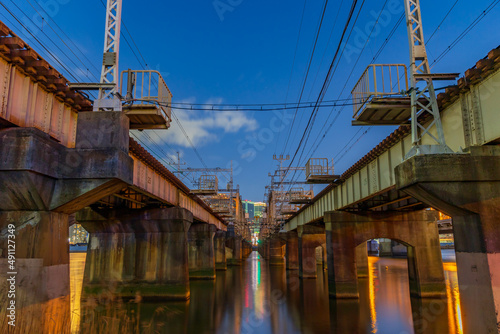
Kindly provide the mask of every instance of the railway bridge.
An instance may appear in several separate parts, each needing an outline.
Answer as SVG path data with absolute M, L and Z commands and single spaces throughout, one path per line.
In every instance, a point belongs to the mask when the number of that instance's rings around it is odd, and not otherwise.
M 500 131 L 499 111 L 500 101 L 500 47 L 493 50 L 460 78 L 457 85 L 446 88 L 446 92 L 438 95 L 444 132 L 448 146 L 458 154 L 419 155 L 406 159 L 412 144 L 410 125 L 402 125 L 285 222 L 280 233 L 273 233 L 261 247 L 261 253 L 273 263 L 286 261 L 287 270 L 300 270 L 301 277 L 316 277 L 315 249 L 322 245 L 328 265 L 329 293 L 334 298 L 358 298 L 357 277 L 366 273 L 367 263 L 366 242 L 371 239 L 388 238 L 403 244 L 408 247 L 408 263 L 411 294 L 421 297 L 438 297 L 445 293 L 444 279 L 438 232 L 439 211 L 452 217 L 464 331 L 468 333 L 497 333 L 500 322 L 500 273 L 498 267 L 500 247 L 500 230 L 497 223 L 500 212 Z M 432 144 L 429 136 L 422 144 Z M 435 128 L 431 133 L 437 138 Z
M 92 103 L 81 94 L 70 88 L 67 80 L 34 50 L 0 21 L 0 271 L 2 276 L 12 271 L 9 266 L 15 263 L 17 317 L 31 320 L 15 328 L 21 332 L 66 332 L 70 323 L 69 224 L 77 222 L 89 230 L 90 236 L 84 279 L 83 293 L 89 296 L 168 299 L 189 299 L 189 279 L 215 279 L 215 269 L 226 269 L 226 263 L 241 265 L 242 255 L 250 249 L 244 230 L 224 220 L 136 141 L 129 137 L 129 129 L 149 126 L 158 119 L 158 115 L 149 116 L 141 109 L 136 115 L 129 112 L 92 112 Z M 2 279 L 1 300 L 7 301 L 7 279 Z M 8 310 L 2 306 L 0 316 L 6 320 Z M 168 114 L 163 114 L 159 127 L 169 120 Z M 7 322 L 2 320 L 1 332 L 7 332 Z M 50 320 L 55 314 L 59 317 L 57 322 Z

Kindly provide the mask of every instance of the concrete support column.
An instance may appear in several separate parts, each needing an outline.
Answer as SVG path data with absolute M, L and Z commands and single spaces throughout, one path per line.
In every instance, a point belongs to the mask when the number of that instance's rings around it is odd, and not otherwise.
M 215 225 L 207 224 L 192 224 L 188 233 L 188 252 L 189 274 L 189 279 L 215 279 L 215 267 L 214 244 L 214 236 L 217 229 Z
M 500 231 L 497 218 L 500 217 L 500 149 L 496 146 L 483 146 L 481 147 L 471 147 L 469 154 L 415 156 L 396 167 L 395 172 L 397 187 L 420 201 L 424 202 L 452 217 L 453 225 L 463 328 L 465 333 L 497 333 L 500 320 Z
M 4 303 L 0 310 L 0 314 L 3 319 L 0 323 L 0 332 L 5 333 L 45 332 L 56 333 L 69 333 L 70 311 L 70 300 L 68 236 L 68 215 L 64 214 L 44 211 L 0 211 L 0 229 L 3 235 L 0 239 L 0 300 Z M 52 320 L 55 312 L 59 315 L 57 323 Z M 13 320 L 16 326 L 9 326 L 8 322 Z M 9 316 L 14 307 L 14 318 Z
M 242 240 L 242 256 L 243 258 L 247 258 L 252 252 L 252 247 L 251 243 L 246 240 Z
M 147 299 L 175 299 L 186 300 L 190 297 L 189 284 L 188 261 L 188 231 L 193 219 L 192 213 L 182 208 L 171 208 L 130 211 L 124 212 L 110 211 L 99 214 L 89 209 L 82 210 L 77 213 L 76 219 L 90 234 L 90 241 L 86 261 L 82 295 L 102 295 L 111 294 L 118 297 L 133 298 L 138 295 Z
M 356 260 L 357 276 L 360 278 L 364 278 L 368 277 L 369 266 L 368 261 L 368 251 L 367 242 L 363 242 L 358 246 L 356 247 L 355 252 L 356 256 Z
M 228 235 L 226 242 L 226 246 L 232 250 L 231 255 L 230 257 L 227 257 L 227 265 L 232 266 L 238 266 L 242 264 L 242 248 L 241 250 L 242 242 L 242 237 L 240 236 L 234 236 L 236 235 L 231 236 L 228 231 Z
M 298 236 L 299 271 L 299 276 L 302 278 L 317 278 L 316 253 L 316 248 L 325 243 L 325 232 L 324 228 L 319 226 L 305 225 L 305 226 L 297 226 Z
M 269 239 L 264 239 L 259 246 L 259 252 L 264 260 L 269 260 Z
M 423 297 L 440 297 L 446 294 L 438 231 L 436 222 L 439 218 L 436 212 L 427 211 L 400 213 L 368 212 L 357 214 L 337 211 L 326 213 L 325 219 L 328 253 L 328 261 L 329 291 L 330 295 L 336 298 L 359 298 L 357 279 L 356 247 L 370 239 L 376 238 L 382 235 L 406 244 L 409 248 L 408 265 L 411 295 Z
M 286 270 L 299 270 L 299 257 L 298 244 L 299 240 L 297 231 L 290 231 L 285 234 L 286 246 L 286 252 L 285 256 L 286 260 Z
M 379 257 L 391 257 L 393 256 L 392 249 L 392 240 L 390 239 L 380 238 L 379 241 Z
M 283 249 L 284 241 L 278 236 L 273 236 L 269 241 L 269 264 L 272 265 L 280 265 L 284 264 L 284 254 Z
M 215 258 L 215 262 L 216 270 L 227 270 L 226 251 L 226 245 L 225 247 L 226 239 L 226 232 L 224 231 L 217 231 L 215 234 L 214 238 Z

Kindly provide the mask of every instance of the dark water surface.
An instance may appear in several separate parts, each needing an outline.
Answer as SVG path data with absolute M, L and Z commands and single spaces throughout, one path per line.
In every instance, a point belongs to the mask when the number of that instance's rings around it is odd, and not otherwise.
M 118 301 L 99 307 L 87 301 L 80 306 L 80 295 L 86 254 L 71 253 L 72 325 L 73 332 L 99 333 L 206 333 L 229 334 L 328 333 L 462 333 L 460 321 L 460 310 L 456 266 L 452 251 L 444 251 L 443 256 L 448 298 L 441 300 L 422 300 L 410 298 L 406 259 L 395 259 L 370 257 L 369 278 L 360 280 L 360 299 L 352 301 L 338 301 L 328 298 L 327 273 L 318 265 L 318 279 L 299 280 L 297 272 L 286 271 L 284 266 L 270 266 L 257 252 L 253 252 L 240 267 L 229 267 L 227 271 L 218 271 L 216 281 L 191 281 L 191 300 L 184 302 L 146 303 L 137 301 L 127 302 Z

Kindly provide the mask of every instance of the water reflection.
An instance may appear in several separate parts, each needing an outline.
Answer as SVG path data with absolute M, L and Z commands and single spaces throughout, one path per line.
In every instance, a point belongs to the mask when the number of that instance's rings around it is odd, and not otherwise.
M 443 257 L 447 261 L 444 265 L 447 288 L 447 298 L 443 300 L 428 299 L 424 300 L 410 298 L 406 260 L 369 257 L 369 277 L 359 280 L 360 300 L 335 300 L 328 297 L 327 273 L 319 266 L 317 279 L 299 279 L 297 271 L 286 271 L 284 266 L 270 266 L 255 252 L 239 267 L 228 267 L 228 271 L 218 271 L 216 281 L 191 281 L 191 299 L 186 302 L 146 303 L 139 300 L 125 302 L 117 301 L 102 305 L 93 301 L 85 301 L 80 309 L 79 302 L 85 254 L 71 254 L 72 310 L 72 332 L 127 333 L 177 333 L 244 334 L 257 333 L 261 334 L 296 333 L 462 333 L 460 318 L 460 302 L 455 264 L 451 255 Z

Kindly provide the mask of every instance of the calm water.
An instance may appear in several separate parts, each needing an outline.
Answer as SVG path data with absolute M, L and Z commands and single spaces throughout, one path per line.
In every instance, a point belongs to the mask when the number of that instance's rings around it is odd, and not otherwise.
M 368 279 L 360 279 L 360 301 L 336 301 L 328 298 L 327 275 L 318 265 L 318 279 L 299 280 L 296 272 L 286 272 L 284 266 L 270 267 L 257 252 L 252 253 L 241 267 L 231 267 L 225 272 L 218 272 L 216 281 L 191 281 L 191 299 L 187 302 L 150 303 L 132 302 L 118 302 L 100 307 L 87 303 L 80 308 L 80 296 L 85 258 L 85 253 L 71 253 L 72 327 L 74 332 L 97 333 L 117 332 L 124 333 L 216 333 L 220 334 L 319 333 L 461 333 L 459 300 L 456 269 L 452 251 L 444 251 L 444 266 L 447 285 L 447 299 L 422 301 L 410 298 L 406 260 L 369 257 L 370 269 Z M 81 325 L 80 314 L 85 315 Z

